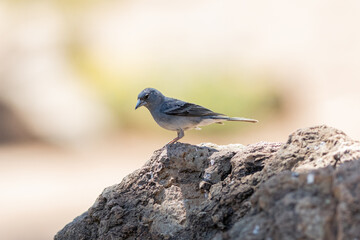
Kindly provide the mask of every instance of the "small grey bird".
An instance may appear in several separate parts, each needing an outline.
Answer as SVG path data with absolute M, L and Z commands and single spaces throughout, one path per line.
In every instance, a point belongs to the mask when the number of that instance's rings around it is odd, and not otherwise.
M 239 121 L 255 123 L 259 121 L 252 119 L 235 117 L 231 117 L 218 113 L 216 113 L 208 109 L 201 106 L 165 96 L 159 91 L 153 88 L 146 88 L 139 94 L 135 110 L 144 105 L 150 112 L 152 116 L 159 126 L 172 131 L 177 131 L 178 136 L 168 143 L 167 145 L 173 144 L 184 137 L 184 131 L 190 129 L 217 123 L 221 124 L 225 121 Z

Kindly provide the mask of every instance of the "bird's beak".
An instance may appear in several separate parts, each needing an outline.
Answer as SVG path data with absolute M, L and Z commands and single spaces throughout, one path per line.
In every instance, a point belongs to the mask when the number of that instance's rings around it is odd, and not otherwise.
M 135 110 L 140 107 L 144 105 L 144 102 L 139 99 L 138 98 L 135 108 Z

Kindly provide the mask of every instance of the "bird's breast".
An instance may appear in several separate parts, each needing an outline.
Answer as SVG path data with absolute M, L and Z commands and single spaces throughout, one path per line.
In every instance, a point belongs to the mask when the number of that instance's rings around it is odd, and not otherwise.
M 201 120 L 196 117 L 177 116 L 173 115 L 169 115 L 162 113 L 152 113 L 152 115 L 157 124 L 162 127 L 168 130 L 177 131 L 178 129 L 182 129 L 185 130 L 193 128 L 197 126 Z

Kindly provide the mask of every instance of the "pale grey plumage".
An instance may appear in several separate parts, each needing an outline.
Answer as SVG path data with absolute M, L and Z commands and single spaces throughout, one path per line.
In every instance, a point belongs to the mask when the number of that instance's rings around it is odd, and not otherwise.
M 167 97 L 157 90 L 153 88 L 145 88 L 138 96 L 138 100 L 135 109 L 141 106 L 145 106 L 150 112 L 158 125 L 168 130 L 177 131 L 178 136 L 167 144 L 171 144 L 181 139 L 184 135 L 184 131 L 190 129 L 208 125 L 214 123 L 221 123 L 225 121 L 238 121 L 251 122 L 253 123 L 258 122 L 257 120 L 245 118 L 229 117 L 223 114 L 217 113 L 198 105 Z

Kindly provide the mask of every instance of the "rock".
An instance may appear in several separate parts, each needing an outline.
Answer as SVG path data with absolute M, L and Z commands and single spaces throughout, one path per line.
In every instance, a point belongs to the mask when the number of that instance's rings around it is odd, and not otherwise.
M 204 144 L 197 146 L 179 143 L 156 151 L 148 162 L 140 169 L 129 175 L 119 184 L 106 188 L 90 209 L 67 225 L 55 235 L 55 240 L 85 239 L 223 239 L 356 239 L 360 234 L 360 171 L 360 143 L 352 140 L 339 130 L 324 126 L 320 126 L 298 130 L 290 136 L 286 144 L 262 142 L 246 146 L 240 145 L 219 146 L 211 144 Z

